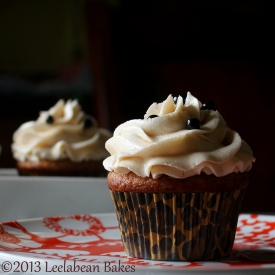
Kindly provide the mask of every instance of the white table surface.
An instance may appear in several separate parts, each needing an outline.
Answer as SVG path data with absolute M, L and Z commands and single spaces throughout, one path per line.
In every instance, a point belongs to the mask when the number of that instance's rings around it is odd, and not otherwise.
M 50 216 L 92 213 L 109 213 L 114 212 L 114 208 L 106 182 L 106 178 L 91 178 L 69 177 L 38 177 L 18 176 L 16 170 L 12 169 L 0 169 L 0 222 Z

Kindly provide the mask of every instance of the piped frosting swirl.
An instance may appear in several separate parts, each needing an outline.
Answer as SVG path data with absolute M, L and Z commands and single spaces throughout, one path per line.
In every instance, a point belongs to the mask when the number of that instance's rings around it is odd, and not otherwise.
M 57 160 L 68 159 L 74 162 L 78 162 L 92 160 L 101 160 L 110 155 L 105 148 L 105 142 L 111 137 L 111 133 L 105 129 L 97 128 L 97 122 L 93 117 L 88 115 L 83 112 L 77 100 L 69 100 L 66 102 L 61 99 L 51 108 L 47 111 L 42 111 L 36 121 L 30 121 L 23 124 L 16 130 L 13 136 L 12 152 L 15 159 L 22 162 L 26 161 L 37 162 L 44 160 L 49 160 L 53 161 Z
M 114 136 L 106 142 L 106 149 L 112 154 L 102 162 L 106 170 L 110 171 L 114 171 L 120 174 L 126 174 L 131 171 L 138 175 L 143 177 L 150 176 L 157 178 L 163 174 L 176 178 L 184 178 L 201 174 L 199 173 L 213 174 L 219 177 L 235 172 L 244 172 L 250 170 L 255 159 L 249 145 L 243 141 L 238 133 L 230 129 L 218 111 L 214 110 L 202 110 L 202 103 L 188 92 L 185 102 L 180 95 L 175 103 L 171 94 L 163 103 L 153 103 L 147 111 L 143 119 L 134 119 L 119 125 L 114 132 Z M 201 123 L 200 129 L 187 130 L 186 126 L 186 121 L 191 118 L 197 118 Z M 157 115 L 157 117 L 149 118 L 153 115 Z

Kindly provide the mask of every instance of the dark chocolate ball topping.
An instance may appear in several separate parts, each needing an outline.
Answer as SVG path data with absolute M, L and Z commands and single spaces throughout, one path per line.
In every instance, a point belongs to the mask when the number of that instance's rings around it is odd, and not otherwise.
M 180 96 L 183 98 L 183 102 L 185 105 L 186 95 L 176 95 L 177 96 L 173 96 L 173 100 L 176 105 L 177 103 L 177 101 L 179 97 Z
M 197 118 L 193 117 L 189 119 L 188 119 L 186 123 L 186 128 L 187 130 L 200 129 L 201 125 L 200 121 Z
M 152 119 L 156 117 L 158 117 L 158 115 L 151 115 L 146 119 Z
M 178 96 L 177 94 L 177 96 L 173 96 L 173 100 L 175 104 L 177 104 Z
M 92 119 L 88 118 L 86 118 L 84 122 L 84 129 L 87 129 L 93 127 L 93 123 Z
M 216 111 L 217 109 L 217 105 L 212 101 L 206 101 L 206 102 L 202 104 L 201 110 L 212 110 Z
M 51 124 L 53 124 L 54 120 L 53 116 L 52 115 L 48 115 L 48 117 L 46 119 L 46 123 Z

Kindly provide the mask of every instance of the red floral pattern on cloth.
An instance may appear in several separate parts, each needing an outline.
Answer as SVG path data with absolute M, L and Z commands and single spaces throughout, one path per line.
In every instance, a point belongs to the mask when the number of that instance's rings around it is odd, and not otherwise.
M 3 227 L 0 223 L 0 242 L 10 243 L 15 244 L 19 243 L 20 241 L 18 238 L 13 235 L 9 233 L 4 231 Z
M 105 231 L 105 229 L 99 219 L 90 215 L 70 215 L 72 216 L 54 217 L 49 217 L 43 218 L 43 222 L 45 226 L 56 231 L 56 232 L 60 232 L 64 234 L 75 235 L 75 236 L 82 235 L 82 236 L 97 235 Z M 87 229 L 69 228 L 62 226 L 61 222 L 63 221 L 67 221 L 69 220 L 75 220 L 87 225 L 88 227 Z
M 247 248 L 252 249 L 259 249 L 263 247 L 267 247 L 269 246 L 275 248 L 275 218 L 272 216 L 266 216 L 250 215 L 248 219 L 247 216 L 242 216 L 246 218 L 243 218 L 240 216 L 237 229 L 234 246 L 237 249 L 243 249 Z
M 48 259 L 71 260 L 84 262 L 101 263 L 108 261 L 116 262 L 120 261 L 142 267 L 162 266 L 166 268 L 216 268 L 253 267 L 263 265 L 269 265 L 275 268 L 275 216 L 253 215 L 240 215 L 233 250 L 230 257 L 222 259 L 218 261 L 206 262 L 180 262 L 150 261 L 126 256 L 122 244 L 115 214 L 87 214 L 83 215 L 75 215 L 55 217 L 48 217 L 31 221 L 13 221 L 0 224 L 0 260 L 1 258 L 1 251 L 12 254 L 16 253 L 22 256 L 29 257 Z

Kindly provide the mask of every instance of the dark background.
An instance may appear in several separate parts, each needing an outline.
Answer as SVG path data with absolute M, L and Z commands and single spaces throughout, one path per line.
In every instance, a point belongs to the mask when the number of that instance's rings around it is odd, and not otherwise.
M 15 167 L 10 150 L 12 134 L 23 122 L 36 119 L 40 110 L 47 110 L 60 98 L 78 98 L 85 111 L 93 115 L 98 119 L 100 126 L 114 130 L 117 125 L 132 118 L 142 118 L 151 102 L 162 102 L 169 94 L 184 95 L 189 91 L 201 101 L 212 100 L 217 103 L 219 111 L 232 129 L 236 130 L 251 147 L 257 160 L 251 172 L 251 180 L 243 206 L 243 211 L 275 211 L 274 146 L 274 52 L 274 11 L 271 1 L 244 0 L 236 1 L 163 1 L 78 1 L 74 0 L 44 1 L 43 7 L 35 1 L 28 0 L 29 5 L 18 7 L 20 1 L 12 1 L 12 6 L 6 1 L 0 1 L 0 23 L 2 17 L 6 25 L 0 24 L 0 40 L 5 42 L 6 48 L 0 45 L 0 73 L 22 78 L 38 85 L 59 79 L 60 72 L 78 62 L 89 62 L 91 86 L 86 87 L 66 85 L 66 89 L 50 89 L 47 93 L 0 90 L 1 131 L 0 142 L 3 150 L 0 160 L 1 167 Z M 21 9 L 28 7 L 29 14 L 25 20 L 25 29 L 18 30 L 23 13 Z M 9 19 L 18 21 L 12 32 L 7 30 Z M 12 35 L 14 29 L 18 31 L 16 40 Z M 16 16 L 11 17 L 12 12 L 16 12 Z

